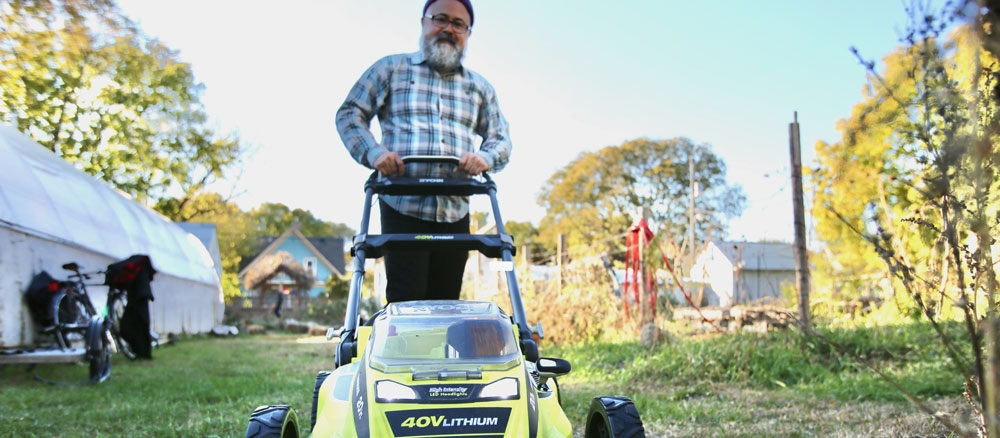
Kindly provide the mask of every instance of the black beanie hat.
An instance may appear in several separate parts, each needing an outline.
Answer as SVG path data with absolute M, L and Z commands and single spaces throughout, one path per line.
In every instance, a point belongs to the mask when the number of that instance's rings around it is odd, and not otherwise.
M 474 15 L 472 6 L 470 0 L 457 0 L 466 8 L 469 14 L 470 18 L 470 24 L 469 22 L 470 28 L 474 23 Z M 438 0 L 427 0 L 423 9 L 423 13 L 425 14 L 430 5 Z

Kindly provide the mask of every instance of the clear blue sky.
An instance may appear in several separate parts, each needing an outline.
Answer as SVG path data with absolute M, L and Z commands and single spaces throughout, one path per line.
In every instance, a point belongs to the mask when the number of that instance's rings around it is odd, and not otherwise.
M 816 141 L 837 142 L 836 121 L 848 116 L 866 82 L 865 71 L 849 49 L 854 45 L 869 59 L 879 60 L 895 48 L 907 21 L 903 0 L 802 1 L 798 0 L 715 1 L 473 0 L 476 16 L 465 65 L 487 77 L 497 90 L 502 109 L 510 122 L 514 148 L 510 165 L 496 176 L 504 219 L 538 223 L 544 213 L 535 201 L 543 181 L 580 154 L 642 136 L 659 139 L 683 136 L 708 145 L 728 164 L 728 181 L 742 186 L 750 201 L 746 214 L 731 223 L 727 238 L 793 240 L 788 130 L 797 110 L 805 164 L 813 162 Z M 122 8 L 147 33 L 177 50 L 206 88 L 202 99 L 218 130 L 236 132 L 253 150 L 242 175 L 216 190 L 235 185 L 241 193 L 236 202 L 247 211 L 264 201 L 310 210 L 316 217 L 358 228 L 362 198 L 362 184 L 369 172 L 349 158 L 334 127 L 334 114 L 352 84 L 369 65 L 383 55 L 417 50 L 423 0 L 292 0 L 280 3 L 249 0 L 172 1 L 118 0 Z M 485 211 L 485 202 L 473 206 Z

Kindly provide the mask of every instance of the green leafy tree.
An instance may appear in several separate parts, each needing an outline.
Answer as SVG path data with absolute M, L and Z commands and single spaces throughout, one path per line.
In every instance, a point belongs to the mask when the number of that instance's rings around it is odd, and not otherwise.
M 335 275 L 331 275 L 326 279 L 324 287 L 325 287 L 324 292 L 327 297 L 333 299 L 346 299 L 349 293 L 351 275 L 345 275 L 341 276 Z
M 913 148 L 913 136 L 902 133 L 902 126 L 909 124 L 909 106 L 917 96 L 916 82 L 910 72 L 917 53 L 901 48 L 884 58 L 885 70 L 881 81 L 874 80 L 866 90 L 862 101 L 854 107 L 850 118 L 839 123 L 838 129 L 842 134 L 842 141 L 832 144 L 817 142 L 816 149 L 818 165 L 810 174 L 813 191 L 813 215 L 816 223 L 814 231 L 826 247 L 825 257 L 820 258 L 821 275 L 817 275 L 818 290 L 831 290 L 836 298 L 851 298 L 873 292 L 867 289 L 873 281 L 887 278 L 882 260 L 867 241 L 857 238 L 860 231 L 873 232 L 875 226 L 872 219 L 881 217 L 898 234 L 904 232 L 897 219 L 906 217 L 912 208 L 920 208 L 913 181 L 917 176 L 915 164 L 927 158 L 918 158 Z M 918 226 L 908 230 L 917 233 Z M 909 256 L 912 251 L 902 251 Z
M 182 199 L 191 199 L 238 161 L 243 149 L 236 138 L 218 135 L 206 126 L 207 117 L 200 101 L 201 85 L 195 82 L 190 66 L 180 61 L 176 53 L 156 40 L 145 37 L 111 0 L 19 0 L 0 3 L 0 121 L 13 124 L 35 140 L 87 172 L 142 201 L 159 199 L 169 190 L 183 193 Z
M 529 222 L 507 221 L 504 224 L 507 233 L 512 236 L 517 251 L 521 251 L 526 245 L 531 254 L 532 262 L 538 262 L 543 261 L 548 258 L 550 254 L 541 243 L 538 238 L 539 233 L 537 228 Z M 489 213 L 479 211 L 470 213 L 470 232 L 474 232 L 488 224 L 492 224 Z M 496 231 L 485 231 L 490 234 Z
M 946 4 L 940 12 L 931 12 L 926 4 L 916 4 L 903 47 L 886 58 L 885 72 L 876 72 L 874 63 L 862 59 L 872 80 L 870 90 L 842 127 L 843 139 L 834 145 L 820 143 L 817 150 L 821 165 L 815 170 L 817 232 L 829 249 L 831 271 L 854 275 L 876 270 L 874 260 L 881 261 L 895 299 L 905 302 L 912 315 L 936 329 L 953 370 L 965 378 L 966 395 L 979 419 L 978 436 L 1000 436 L 998 380 L 1000 341 L 1000 309 L 998 305 L 995 248 L 1000 215 L 1000 183 L 997 174 L 1000 115 L 997 96 L 1000 89 L 1000 63 L 996 55 L 1000 39 L 994 34 L 998 11 L 996 5 L 969 1 Z M 949 427 L 957 435 L 972 435 L 898 386 L 919 407 Z M 960 320 L 966 329 L 967 342 L 956 342 L 940 322 Z M 954 17 L 970 19 L 955 28 L 951 26 Z
M 544 185 L 537 201 L 547 212 L 539 227 L 539 238 L 547 248 L 556 248 L 559 233 L 564 234 L 572 254 L 580 250 L 589 254 L 621 254 L 626 234 L 639 208 L 644 207 L 661 238 L 673 245 L 680 246 L 689 228 L 688 212 L 691 178 L 700 189 L 694 205 L 699 218 L 695 226 L 696 236 L 703 239 L 709 229 L 725 231 L 728 218 L 739 216 L 745 207 L 746 199 L 740 186 L 727 184 L 725 163 L 705 144 L 696 145 L 686 138 L 659 140 L 641 138 L 591 152 L 582 153 L 575 160 L 555 173 Z M 689 157 L 694 163 L 694 175 L 689 171 Z
M 529 222 L 510 221 L 504 224 L 507 231 L 513 238 L 518 251 L 522 251 L 526 246 L 530 254 L 530 263 L 540 263 L 550 259 L 553 255 L 542 243 L 539 236 L 539 231 L 534 225 Z
M 240 264 L 244 259 L 254 256 L 259 250 L 259 241 L 260 231 L 255 228 L 252 218 L 233 203 L 226 200 L 219 194 L 208 193 L 199 195 L 185 202 L 173 198 L 160 200 L 154 208 L 172 220 L 182 222 L 192 222 L 211 223 L 215 225 L 220 251 L 220 256 L 223 273 L 222 284 L 226 301 L 241 295 L 238 277 Z
M 277 236 L 285 232 L 294 223 L 298 221 L 300 230 L 305 236 L 318 237 L 335 236 L 349 238 L 354 235 L 353 229 L 343 224 L 329 222 L 316 218 L 310 211 L 301 209 L 292 209 L 281 203 L 263 203 L 249 213 L 255 227 L 264 235 Z

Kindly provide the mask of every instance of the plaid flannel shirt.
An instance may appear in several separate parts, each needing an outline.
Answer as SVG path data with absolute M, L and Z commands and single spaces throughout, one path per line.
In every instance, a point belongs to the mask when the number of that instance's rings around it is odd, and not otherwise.
M 372 168 L 376 159 L 387 151 L 396 151 L 400 156 L 421 155 L 441 155 L 461 157 L 467 152 L 473 152 L 484 158 L 491 172 L 499 171 L 508 164 L 511 148 L 508 124 L 500 110 L 494 88 L 481 76 L 465 68 L 443 75 L 428 66 L 422 53 L 389 55 L 377 61 L 358 80 L 337 112 L 336 123 L 342 140 L 352 157 L 362 165 Z M 382 196 L 382 200 L 403 214 L 434 222 L 455 222 L 469 213 L 468 197 L 450 196 Z M 405 175 L 417 177 L 452 177 L 453 165 L 428 163 L 406 164 Z M 372 119 L 377 116 L 382 133 L 381 144 L 376 141 L 370 127 Z M 474 136 L 483 138 L 477 149 L 474 145 Z

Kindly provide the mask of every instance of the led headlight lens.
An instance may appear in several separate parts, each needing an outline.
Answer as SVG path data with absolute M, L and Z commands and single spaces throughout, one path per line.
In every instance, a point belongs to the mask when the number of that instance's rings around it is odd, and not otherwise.
M 376 382 L 375 389 L 376 398 L 380 401 L 389 402 L 407 400 L 415 400 L 418 398 L 416 392 L 411 388 L 396 382 L 387 380 L 385 380 Z
M 508 377 L 497 381 L 483 387 L 480 393 L 480 398 L 485 399 L 495 399 L 499 400 L 516 399 L 518 396 L 518 380 L 513 378 Z

